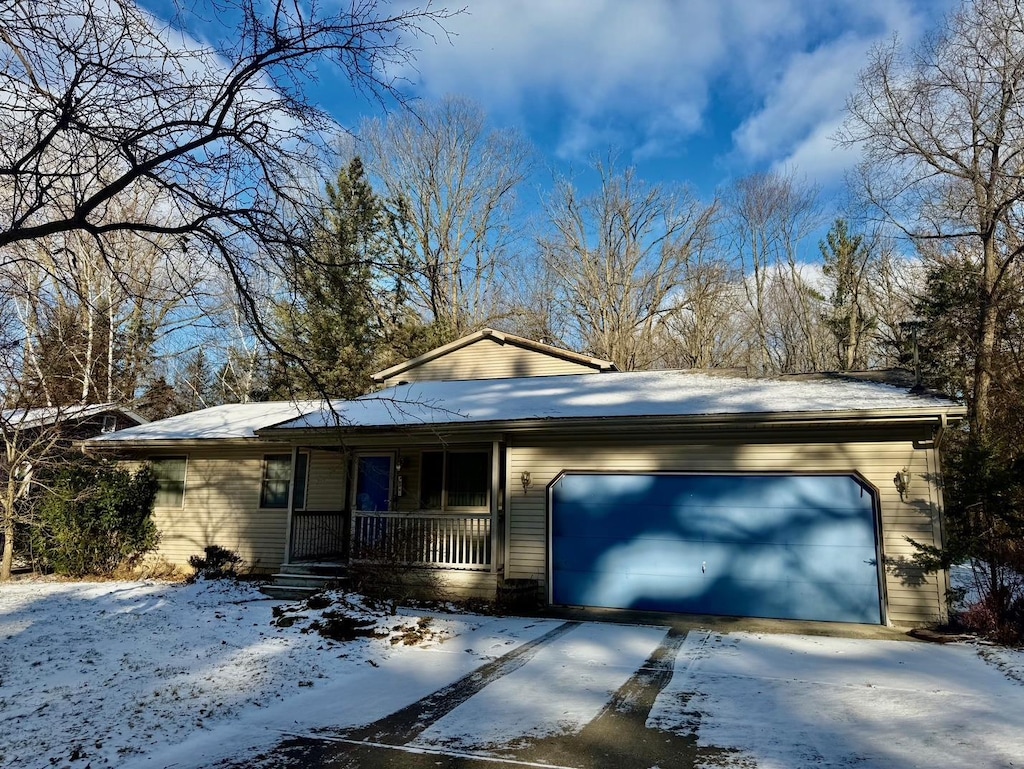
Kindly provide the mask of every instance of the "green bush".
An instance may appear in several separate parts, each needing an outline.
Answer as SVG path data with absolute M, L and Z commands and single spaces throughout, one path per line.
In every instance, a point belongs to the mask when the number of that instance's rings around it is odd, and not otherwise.
M 158 534 L 151 513 L 157 489 L 157 483 L 150 470 L 144 468 L 133 474 L 114 465 L 84 460 L 60 472 L 42 503 L 33 539 L 36 552 L 44 564 L 59 574 L 77 577 L 88 575 L 109 575 L 121 565 L 131 565 L 158 544 Z

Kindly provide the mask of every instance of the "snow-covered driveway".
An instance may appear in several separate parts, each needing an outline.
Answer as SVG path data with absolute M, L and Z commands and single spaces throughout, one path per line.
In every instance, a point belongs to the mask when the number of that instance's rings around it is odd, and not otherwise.
M 27 583 L 0 588 L 0 767 L 194 767 L 223 766 L 506 766 L 518 764 L 575 767 L 726 766 L 749 767 L 1024 767 L 1024 653 L 984 647 L 786 635 L 673 631 L 668 628 L 438 614 L 427 622 L 433 636 L 413 647 L 395 643 L 401 636 L 336 643 L 294 627 L 272 626 L 271 603 L 243 584 Z M 387 618 L 382 629 L 418 623 L 416 614 Z
M 732 748 L 737 765 L 785 769 L 802 766 L 875 768 L 900 767 L 941 767 L 945 769 L 1024 766 L 1024 653 L 998 650 L 991 647 L 939 646 L 908 642 L 781 635 L 758 635 L 691 632 L 679 653 L 672 681 L 660 694 L 647 722 L 650 727 L 676 731 L 682 723 L 697 722 L 698 745 Z

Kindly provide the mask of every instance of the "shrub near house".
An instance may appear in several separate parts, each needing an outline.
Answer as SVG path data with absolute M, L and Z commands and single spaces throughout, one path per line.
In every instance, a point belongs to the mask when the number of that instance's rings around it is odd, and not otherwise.
M 44 565 L 65 576 L 110 575 L 121 565 L 130 565 L 157 546 L 158 534 L 151 513 L 157 490 L 157 483 L 148 467 L 133 473 L 104 462 L 81 461 L 61 472 L 41 504 L 38 524 L 34 533 L 34 547 Z

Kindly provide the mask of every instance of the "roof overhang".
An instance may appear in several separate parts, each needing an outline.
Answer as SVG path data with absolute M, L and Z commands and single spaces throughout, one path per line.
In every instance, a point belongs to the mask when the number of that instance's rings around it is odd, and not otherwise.
M 189 450 L 219 448 L 256 448 L 273 445 L 281 445 L 289 442 L 283 437 L 267 436 L 269 437 L 180 439 L 148 439 L 93 441 L 88 439 L 76 442 L 76 446 L 86 453 L 107 454 L 125 451 L 135 452 L 139 451 L 171 449 L 176 450 Z
M 948 410 L 922 409 L 890 409 L 874 411 L 810 412 L 657 416 L 573 417 L 380 425 L 338 425 L 323 427 L 271 427 L 256 431 L 258 436 L 291 442 L 344 436 L 375 435 L 443 434 L 447 435 L 487 432 L 512 433 L 610 433 L 617 435 L 632 431 L 648 433 L 659 428 L 670 429 L 678 433 L 698 432 L 716 428 L 733 431 L 747 431 L 778 428 L 819 428 L 916 427 L 943 428 L 962 420 L 966 413 L 963 407 L 951 406 Z
M 41 407 L 30 409 L 11 409 L 12 413 L 22 412 L 22 417 L 17 420 L 7 416 L 0 416 L 0 420 L 14 429 L 26 430 L 52 426 L 64 422 L 80 422 L 102 414 L 117 413 L 133 421 L 138 425 L 147 424 L 151 421 L 134 411 L 113 403 L 102 403 L 83 406 L 57 407 Z

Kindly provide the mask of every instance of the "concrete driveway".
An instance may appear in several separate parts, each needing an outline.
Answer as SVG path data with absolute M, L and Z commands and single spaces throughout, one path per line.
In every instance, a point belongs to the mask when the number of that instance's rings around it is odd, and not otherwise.
M 666 626 L 623 625 L 569 620 L 398 712 L 359 728 L 285 737 L 277 748 L 244 765 L 273 769 L 288 767 L 613 767 L 617 769 L 709 766 L 786 767 L 807 765 L 845 767 L 937 766 L 975 768 L 1024 766 L 1024 694 L 1022 657 L 983 658 L 973 646 L 942 647 L 894 640 L 892 630 L 850 630 L 873 638 L 850 637 L 820 635 L 695 630 L 686 622 Z

